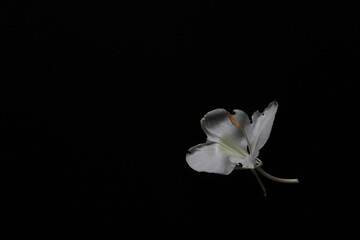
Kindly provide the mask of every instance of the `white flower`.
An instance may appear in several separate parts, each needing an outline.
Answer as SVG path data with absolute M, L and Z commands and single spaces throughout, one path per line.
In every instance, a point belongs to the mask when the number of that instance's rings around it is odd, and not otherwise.
M 261 168 L 262 162 L 258 157 L 260 149 L 265 145 L 269 137 L 278 107 L 278 103 L 274 101 L 261 113 L 257 110 L 252 116 L 251 121 L 246 113 L 240 110 L 234 110 L 232 115 L 224 109 L 215 109 L 206 114 L 201 120 L 201 127 L 208 137 L 205 143 L 199 144 L 189 149 L 189 153 L 186 156 L 186 160 L 190 167 L 197 171 L 222 174 L 227 175 L 231 173 L 234 169 L 251 169 L 258 180 L 266 196 L 266 192 L 255 170 L 274 181 L 290 183 L 297 183 L 298 179 L 284 179 L 275 177 L 267 173 Z

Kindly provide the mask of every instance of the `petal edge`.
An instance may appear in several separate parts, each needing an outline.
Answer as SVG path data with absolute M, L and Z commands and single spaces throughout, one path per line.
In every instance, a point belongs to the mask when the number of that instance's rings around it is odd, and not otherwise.
M 226 175 L 230 174 L 236 166 L 236 163 L 229 160 L 229 156 L 221 154 L 218 150 L 218 143 L 208 141 L 208 142 L 197 145 L 189 149 L 190 153 L 186 154 L 186 160 L 189 166 L 196 171 L 200 172 L 204 172 L 215 173 Z

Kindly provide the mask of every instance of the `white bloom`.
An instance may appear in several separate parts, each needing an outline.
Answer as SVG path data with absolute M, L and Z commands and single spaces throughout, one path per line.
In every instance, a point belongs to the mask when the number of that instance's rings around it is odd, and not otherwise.
M 215 109 L 206 114 L 201 121 L 201 127 L 208 137 L 205 143 L 199 144 L 189 149 L 189 153 L 186 156 L 186 160 L 190 167 L 197 171 L 202 172 L 216 173 L 228 175 L 236 168 L 249 169 L 254 173 L 263 189 L 265 195 L 265 190 L 254 169 L 258 170 L 263 175 L 273 180 L 281 182 L 298 182 L 297 179 L 283 179 L 271 176 L 260 168 L 262 162 L 257 158 L 260 150 L 265 144 L 269 137 L 278 107 L 278 103 L 274 101 L 261 113 L 257 110 L 252 116 L 251 121 L 246 113 L 240 110 L 234 110 L 232 115 L 224 109 Z

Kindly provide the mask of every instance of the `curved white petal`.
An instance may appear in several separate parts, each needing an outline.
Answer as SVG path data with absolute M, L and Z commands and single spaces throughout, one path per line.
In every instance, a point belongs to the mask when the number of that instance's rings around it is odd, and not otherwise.
M 186 160 L 189 166 L 195 170 L 199 172 L 205 172 L 222 174 L 227 175 L 231 173 L 237 164 L 233 158 L 231 162 L 229 156 L 222 153 L 219 149 L 220 144 L 213 142 L 207 142 L 202 144 L 199 144 L 189 149 L 190 154 L 189 152 L 186 156 Z
M 247 142 L 243 131 L 232 123 L 229 118 L 229 113 L 224 109 L 216 109 L 209 112 L 205 115 L 201 121 L 201 126 L 203 130 L 206 134 L 209 141 L 218 143 L 221 142 L 238 151 L 242 152 L 244 157 L 247 153 Z M 240 112 L 235 112 L 235 114 L 231 116 L 238 118 L 246 118 L 240 115 L 244 115 L 247 117 L 246 113 L 241 114 Z
M 253 151 L 257 151 L 262 148 L 267 141 L 270 135 L 275 117 L 278 107 L 278 103 L 275 101 L 271 103 L 269 105 L 262 114 L 258 111 L 256 111 L 252 116 L 252 123 L 249 125 L 245 126 L 245 129 L 248 135 L 249 140 Z

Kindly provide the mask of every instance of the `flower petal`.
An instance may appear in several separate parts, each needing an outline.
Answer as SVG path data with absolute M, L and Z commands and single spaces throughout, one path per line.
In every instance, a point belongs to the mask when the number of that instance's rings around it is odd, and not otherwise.
M 186 156 L 186 160 L 190 167 L 199 172 L 205 172 L 222 174 L 226 175 L 230 174 L 233 170 L 235 168 L 236 164 L 234 160 L 230 161 L 230 157 L 222 153 L 219 149 L 220 144 L 213 142 L 208 141 L 207 143 L 199 144 L 189 149 L 190 154 L 189 152 Z
M 252 116 L 252 124 L 249 125 L 245 127 L 245 129 L 248 135 L 250 143 L 252 147 L 252 151 L 257 151 L 263 147 L 267 141 L 270 135 L 275 117 L 278 108 L 278 104 L 275 100 L 274 102 L 270 103 L 268 107 L 267 107 L 262 114 L 258 111 L 256 111 Z
M 232 123 L 229 118 L 229 113 L 224 109 L 216 109 L 209 112 L 205 115 L 201 121 L 201 126 L 203 130 L 206 133 L 208 141 L 220 143 L 221 142 L 225 144 L 239 152 L 242 152 L 244 157 L 247 155 L 247 142 L 243 132 L 240 128 Z M 235 112 L 235 115 L 230 115 L 241 123 L 240 119 L 246 119 L 247 115 L 239 110 L 236 110 L 240 112 Z

